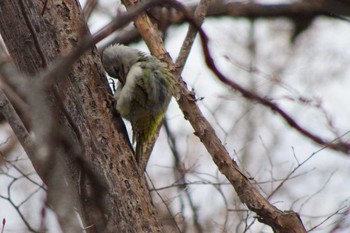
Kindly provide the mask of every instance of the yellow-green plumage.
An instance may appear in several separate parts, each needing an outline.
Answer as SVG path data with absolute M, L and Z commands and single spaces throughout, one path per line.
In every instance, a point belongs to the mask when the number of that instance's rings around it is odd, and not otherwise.
M 162 120 L 171 98 L 174 88 L 172 75 L 164 63 L 152 56 L 148 56 L 137 50 L 121 45 L 114 45 L 109 47 L 103 52 L 102 61 L 105 69 L 110 76 L 118 79 L 120 82 L 115 94 L 116 104 L 116 108 L 122 117 L 130 121 L 133 129 L 133 142 L 136 142 L 136 159 L 140 162 L 144 147 L 153 135 Z

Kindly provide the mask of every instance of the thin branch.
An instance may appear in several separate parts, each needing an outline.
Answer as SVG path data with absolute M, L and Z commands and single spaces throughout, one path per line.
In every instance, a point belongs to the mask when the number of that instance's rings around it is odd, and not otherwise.
M 224 191 L 222 189 L 221 185 L 217 185 L 219 186 L 214 186 L 217 191 L 218 191 L 221 196 L 224 203 L 225 209 L 226 210 L 225 213 L 224 221 L 223 226 L 223 232 L 226 232 L 227 230 L 227 226 L 229 218 L 229 207 L 228 209 L 229 204 L 226 197 L 225 196 Z
M 175 63 L 175 75 L 179 76 L 181 74 L 186 62 L 193 44 L 198 31 L 197 30 L 191 23 L 189 27 L 187 34 L 180 50 L 180 53 Z M 199 28 L 202 24 L 204 20 L 211 0 L 201 0 L 196 9 L 194 13 L 194 21 L 195 19 Z
M 166 119 L 164 122 L 165 129 L 171 146 L 171 150 L 175 159 L 175 169 L 176 173 L 175 175 L 177 178 L 180 174 L 180 179 L 182 184 L 186 184 L 186 171 L 184 172 L 180 172 L 184 169 L 181 169 L 180 158 L 177 147 L 176 141 L 174 136 L 171 132 L 168 125 Z M 184 185 L 178 187 L 178 191 L 183 190 L 187 199 L 189 203 L 190 208 L 192 212 L 193 219 L 195 231 L 199 233 L 203 232 L 203 229 L 199 222 L 198 211 L 198 210 L 193 201 L 189 188 Z
M 102 52 L 104 49 L 112 44 L 129 44 L 133 42 L 135 42 L 141 39 L 140 35 L 136 28 L 131 28 L 133 29 L 126 29 L 118 31 L 118 34 L 108 43 L 100 47 L 99 48 L 99 52 Z
M 186 193 L 188 190 L 184 184 L 185 181 L 186 183 L 186 179 L 184 178 L 185 174 L 180 174 L 180 178 L 178 178 L 180 171 L 179 173 L 180 163 L 180 157 L 179 152 L 177 146 L 177 142 L 174 136 L 171 132 L 168 123 L 167 119 L 165 117 L 163 124 L 166 134 L 167 134 L 168 144 L 173 155 L 174 159 L 174 169 L 173 169 L 176 179 L 174 183 L 178 183 L 179 180 L 182 180 L 181 184 L 173 186 L 173 187 L 177 187 L 178 191 L 180 192 L 184 189 Z M 180 208 L 182 214 L 183 212 L 184 214 L 185 208 L 184 200 L 182 195 L 179 195 Z M 185 231 L 186 233 L 187 225 L 187 221 L 184 221 L 182 229 L 184 233 Z M 162 189 L 156 189 L 158 193 Z M 152 190 L 150 189 L 150 191 L 154 191 Z
M 17 205 L 19 209 L 23 204 L 24 204 L 32 197 L 41 190 L 43 189 L 40 187 L 38 187 L 38 188 L 28 195 L 22 202 Z
M 37 233 L 39 232 L 35 230 L 30 224 L 27 220 L 25 216 L 22 213 L 19 208 L 11 199 L 12 198 L 2 196 L 1 194 L 0 197 L 1 198 L 7 200 L 15 209 L 18 214 L 23 222 L 26 226 L 30 232 Z
M 92 13 L 98 4 L 98 0 L 87 0 L 84 6 L 82 11 L 85 19 L 87 22 L 90 17 Z
M 334 7 L 334 1 L 323 1 L 329 3 L 323 4 L 319 1 L 295 1 L 291 3 L 271 4 L 241 1 L 231 0 L 216 0 L 211 3 L 208 8 L 207 17 L 212 18 L 226 17 L 250 19 L 267 19 L 265 20 L 280 18 L 286 18 L 294 22 L 301 19 L 313 19 L 317 17 L 329 17 L 335 19 L 343 20 L 349 22 L 349 20 L 339 14 L 341 9 L 345 15 L 350 15 L 349 8 L 342 8 L 338 6 Z M 157 15 L 157 11 L 154 16 L 161 19 L 167 16 L 166 20 L 162 20 L 162 28 L 167 28 L 171 25 L 182 24 L 188 22 L 188 21 L 181 12 L 170 11 L 165 13 L 163 12 L 158 13 L 167 15 Z M 128 44 L 134 41 L 141 39 L 139 34 L 135 34 L 135 35 L 122 41 L 123 43 Z M 187 7 L 191 13 L 197 9 L 197 5 L 188 5 Z M 336 2 L 340 2 L 340 0 L 336 0 Z M 117 38 L 116 42 L 120 41 Z
M 343 207 L 339 209 L 333 213 L 329 215 L 323 220 L 318 224 L 309 229 L 308 232 L 314 231 L 315 230 L 320 226 L 329 220 L 333 217 L 339 214 L 345 207 Z M 337 228 L 337 226 L 333 228 L 330 232 L 330 233 L 334 233 L 340 228 Z M 342 214 L 345 215 L 349 213 L 349 208 Z
M 325 180 L 320 188 L 312 193 L 312 194 L 308 196 L 304 202 L 300 205 L 299 212 L 301 213 L 304 207 L 310 200 L 316 196 L 321 194 L 321 193 L 326 187 L 329 183 L 335 173 L 336 169 L 335 170 L 331 172 L 326 180 Z
M 20 209 L 20 205 L 16 205 L 13 201 L 11 195 L 11 191 L 12 187 L 16 181 L 20 180 L 19 179 L 15 177 L 13 177 L 11 182 L 10 183 L 7 187 L 7 196 L 0 195 L 0 198 L 8 201 L 14 208 L 19 215 L 23 222 L 26 226 L 30 232 L 37 232 L 30 224 L 27 220 L 25 216 L 22 213 Z
M 33 184 L 46 191 L 47 191 L 46 187 L 44 185 L 40 184 L 34 180 L 29 177 L 30 174 L 26 174 L 14 164 L 9 161 L 6 162 L 8 163 L 18 172 L 23 176 L 21 177 L 24 177 Z
M 164 204 L 168 212 L 172 218 L 173 222 L 176 227 L 177 231 L 180 233 L 182 232 L 175 219 L 173 216 L 174 216 L 171 212 L 171 211 L 168 205 L 164 199 L 163 198 L 157 190 L 156 193 L 161 200 Z M 147 171 L 146 174 L 148 176 L 148 180 L 149 180 L 151 185 L 153 188 L 153 189 L 155 188 L 154 184 L 148 175 Z
M 6 220 L 7 219 L 3 218 L 2 223 L 2 228 L 1 233 L 5 232 L 4 231 L 4 229 L 6 224 Z
M 25 97 L 29 104 L 32 122 L 31 121 L 32 130 L 36 133 L 35 142 L 31 137 L 1 88 L 0 93 L 0 106 L 5 117 L 19 139 L 38 174 L 49 188 L 48 196 L 49 204 L 54 208 L 59 220 L 66 222 L 60 226 L 64 230 L 70 230 L 79 231 L 81 228 L 76 216 L 74 209 L 73 192 L 67 184 L 70 181 L 64 166 L 63 165 L 63 158 L 57 154 L 62 152 L 62 146 L 56 136 L 58 130 L 53 130 L 55 129 L 51 111 L 49 110 L 45 93 L 42 87 L 42 83 L 37 81 L 33 81 L 18 72 L 12 63 L 4 61 L 0 65 L 0 76 L 11 88 L 15 87 L 20 95 Z M 62 191 L 67 194 L 65 196 L 59 195 Z M 64 221 L 69 216 L 69 221 Z
M 326 147 L 322 147 L 322 148 L 314 152 L 302 162 L 300 164 L 294 152 L 293 150 L 293 154 L 295 158 L 298 163 L 298 165 L 284 178 L 280 184 L 278 184 L 276 188 L 268 195 L 267 199 L 271 199 L 277 192 L 285 183 L 285 182 L 289 181 L 292 175 L 300 168 L 306 163 L 310 160 L 317 154 L 325 149 L 326 149 Z
M 17 114 L 15 110 L 0 86 L 0 106 L 1 112 L 4 116 L 7 121 L 10 125 L 15 134 L 21 143 L 23 147 L 23 148 L 28 155 L 29 157 L 34 158 L 35 149 L 34 144 L 30 135 L 26 128 Z
M 278 113 L 287 124 L 296 130 L 304 136 L 310 139 L 316 143 L 320 145 L 325 146 L 334 150 L 348 154 L 350 151 L 350 144 L 340 141 L 336 143 L 330 142 L 309 131 L 300 125 L 287 113 L 283 110 L 275 103 L 266 97 L 263 97 L 243 87 L 236 82 L 227 78 L 221 72 L 217 67 L 213 59 L 209 50 L 208 43 L 209 39 L 203 30 L 204 29 L 198 28 L 199 33 L 201 37 L 202 47 L 205 57 L 205 61 L 207 65 L 220 81 L 225 84 L 229 86 L 233 89 L 238 92 L 244 97 L 252 101 L 258 102 L 260 104 L 270 109 L 274 112 Z M 196 25 L 194 21 L 187 15 L 189 21 L 195 25 Z
M 222 186 L 221 185 L 231 186 L 233 185 L 229 182 L 212 182 L 208 180 L 204 180 L 204 179 L 200 181 L 195 181 L 182 183 L 178 183 L 178 181 L 175 182 L 169 185 L 158 187 L 153 189 L 149 189 L 149 191 L 158 191 L 175 188 L 182 188 L 187 186 L 202 185 Z M 288 180 L 295 179 L 301 176 L 301 175 L 305 175 L 307 172 L 297 175 L 288 177 Z M 271 183 L 271 179 L 267 181 L 254 182 L 256 183 L 254 184 L 262 184 Z M 272 180 L 272 182 L 280 182 L 285 181 L 286 178 L 282 178 L 284 179 L 276 179 Z
M 350 213 L 350 207 L 349 207 L 341 214 L 341 218 L 330 231 L 330 233 L 335 233 L 340 230 L 345 229 L 346 226 L 342 226 L 342 224 L 346 221 L 346 217 L 349 217 Z M 327 218 L 322 222 L 316 226 L 310 229 L 309 231 L 311 231 L 313 230 L 320 225 L 324 223 L 323 222 L 327 221 L 327 220 L 331 217 Z M 337 214 L 340 210 L 340 209 L 334 214 L 333 215 Z

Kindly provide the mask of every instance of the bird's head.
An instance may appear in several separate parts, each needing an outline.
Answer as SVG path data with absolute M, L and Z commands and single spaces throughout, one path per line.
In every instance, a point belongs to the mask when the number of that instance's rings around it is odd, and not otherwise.
M 102 58 L 102 63 L 107 73 L 112 77 L 118 79 L 124 86 L 126 79 L 126 77 L 132 65 L 138 62 L 139 59 L 144 56 L 141 52 L 135 49 L 123 45 L 117 44 L 108 47 L 103 51 Z

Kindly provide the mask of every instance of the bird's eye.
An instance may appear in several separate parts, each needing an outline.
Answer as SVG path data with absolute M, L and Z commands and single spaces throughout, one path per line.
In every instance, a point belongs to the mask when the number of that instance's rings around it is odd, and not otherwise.
M 113 67 L 113 70 L 116 76 L 117 75 L 119 74 L 119 69 L 117 67 Z

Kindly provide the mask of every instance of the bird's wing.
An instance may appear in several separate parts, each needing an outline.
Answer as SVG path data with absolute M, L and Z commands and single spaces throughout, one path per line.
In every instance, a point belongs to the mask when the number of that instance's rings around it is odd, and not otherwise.
M 129 77 L 133 84 L 130 89 L 133 88 L 133 97 L 134 101 L 138 103 L 142 107 L 146 110 L 150 111 L 150 108 L 155 101 L 157 88 L 157 81 L 154 77 L 154 72 L 151 67 L 148 66 L 147 62 L 138 62 L 132 66 L 127 76 L 127 84 L 129 81 Z

